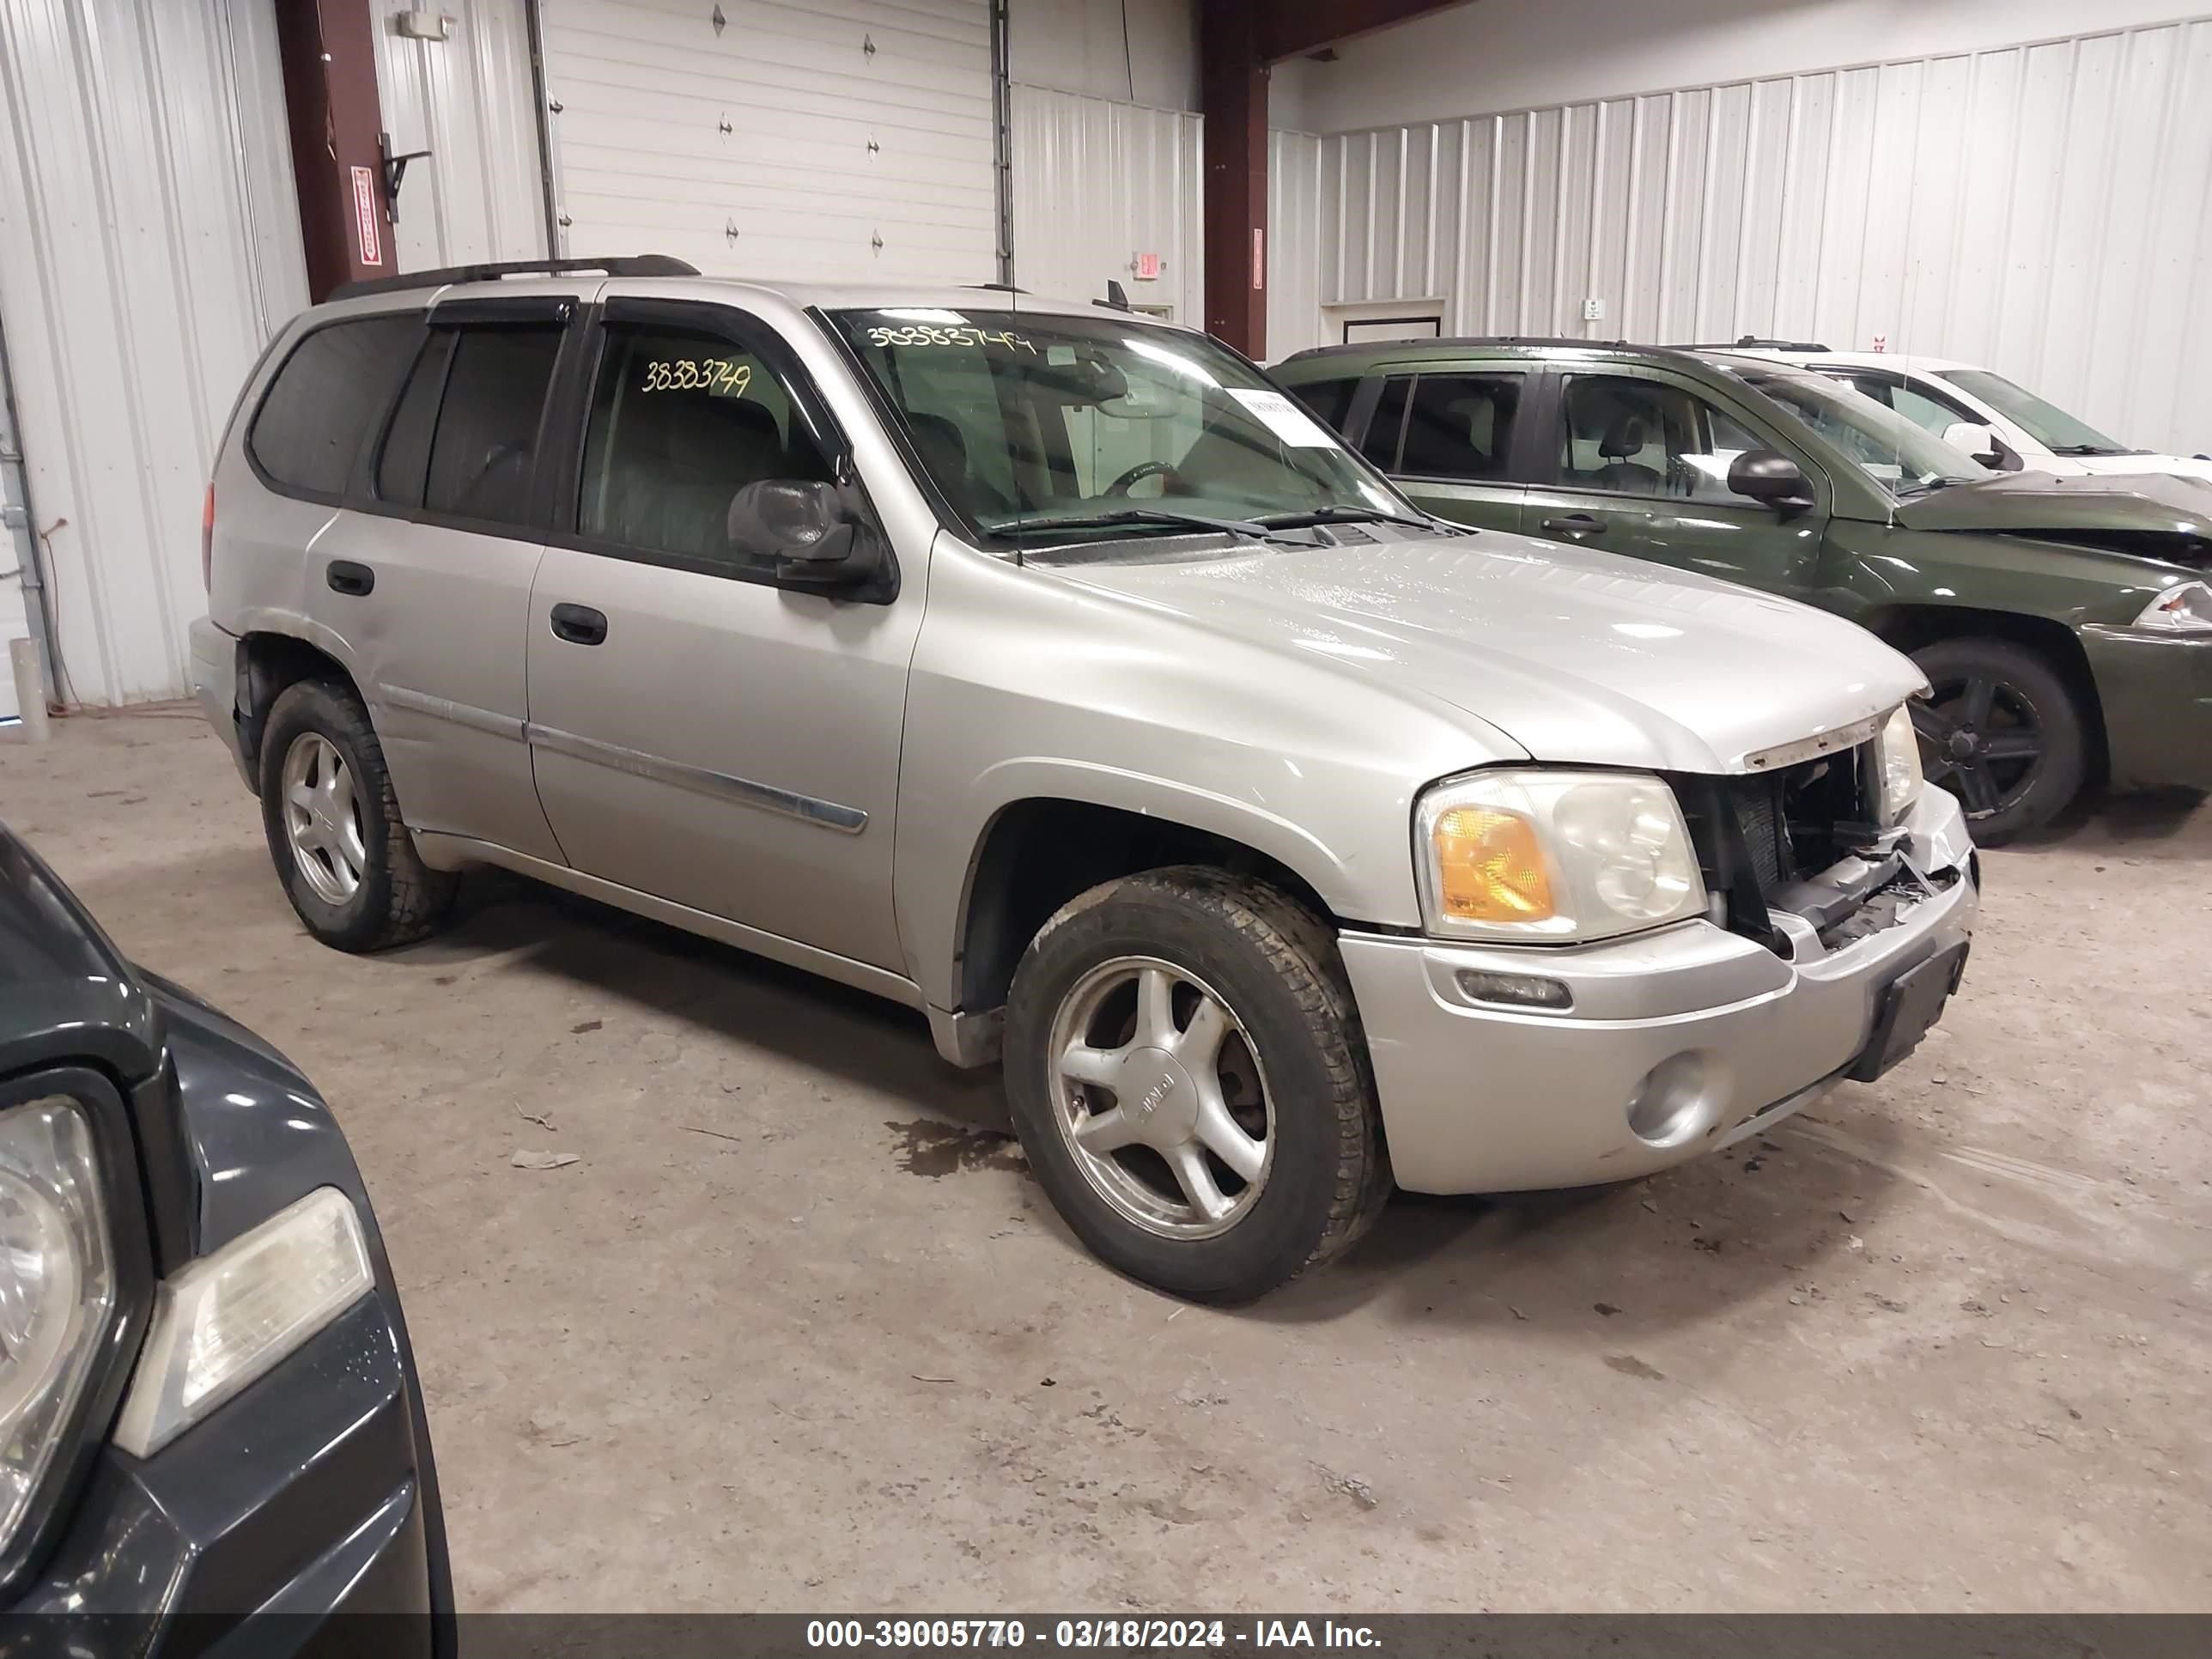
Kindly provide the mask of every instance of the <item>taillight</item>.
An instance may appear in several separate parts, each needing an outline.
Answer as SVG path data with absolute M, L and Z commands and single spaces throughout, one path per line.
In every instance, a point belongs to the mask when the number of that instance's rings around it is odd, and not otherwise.
M 211 592 L 212 542 L 216 520 L 216 498 L 214 484 L 210 482 L 206 489 L 204 504 L 202 559 L 204 587 Z

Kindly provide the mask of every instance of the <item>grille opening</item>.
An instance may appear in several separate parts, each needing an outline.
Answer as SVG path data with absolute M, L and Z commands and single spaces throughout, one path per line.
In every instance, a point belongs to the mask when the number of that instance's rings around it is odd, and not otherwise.
M 1672 779 L 1709 890 L 1723 896 L 1729 927 L 1787 956 L 1790 947 L 1769 921 L 1771 901 L 1782 888 L 1823 872 L 1850 853 L 1875 820 L 1872 791 L 1877 773 L 1872 743 L 1845 752 L 1815 758 L 1762 774 L 1745 776 L 1679 775 Z

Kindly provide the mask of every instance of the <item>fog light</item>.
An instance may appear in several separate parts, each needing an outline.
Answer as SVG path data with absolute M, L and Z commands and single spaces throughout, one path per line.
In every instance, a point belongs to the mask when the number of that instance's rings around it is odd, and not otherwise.
M 1680 1144 L 1699 1131 L 1711 1116 L 1710 1068 L 1703 1054 L 1692 1051 L 1675 1054 L 1647 1073 L 1628 1100 L 1626 1113 L 1629 1127 L 1643 1141 L 1662 1148 Z
M 1543 976 L 1485 970 L 1459 969 L 1455 975 L 1460 990 L 1471 1000 L 1508 1006 L 1563 1011 L 1572 1007 L 1573 999 L 1569 987 L 1562 981 Z

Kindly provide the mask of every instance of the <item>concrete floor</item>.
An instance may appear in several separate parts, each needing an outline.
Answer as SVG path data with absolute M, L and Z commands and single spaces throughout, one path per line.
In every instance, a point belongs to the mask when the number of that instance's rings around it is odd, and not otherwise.
M 472 881 L 449 934 L 381 959 L 334 955 L 305 939 L 270 872 L 256 807 L 197 718 L 178 709 L 64 722 L 42 750 L 0 739 L 0 812 L 40 848 L 134 957 L 210 994 L 299 1060 L 341 1114 L 380 1209 L 423 1367 L 464 1607 L 507 1609 L 1239 1610 L 1564 1608 L 2201 1609 L 2211 1603 L 2212 1119 L 2204 993 L 2212 978 L 2212 807 L 2118 802 L 2057 842 L 1987 857 L 1988 908 L 1965 993 L 1928 1046 L 1878 1086 L 1846 1086 L 1769 1139 L 1638 1186 L 1499 1202 L 1401 1199 L 1347 1262 L 1241 1314 L 1185 1308 L 1111 1276 L 1078 1250 L 1000 1137 L 996 1078 L 963 1079 L 936 1060 L 919 1018 L 861 996 L 501 877 Z M 574 1152 L 581 1162 L 550 1173 L 511 1167 L 517 1148 Z

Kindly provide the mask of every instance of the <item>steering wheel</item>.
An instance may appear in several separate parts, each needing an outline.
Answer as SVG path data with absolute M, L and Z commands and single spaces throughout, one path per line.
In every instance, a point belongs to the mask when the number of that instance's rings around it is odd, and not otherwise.
M 1124 498 L 1135 483 L 1149 477 L 1170 474 L 1176 470 L 1172 463 L 1154 459 L 1139 463 L 1123 472 L 1103 492 L 1108 498 Z

